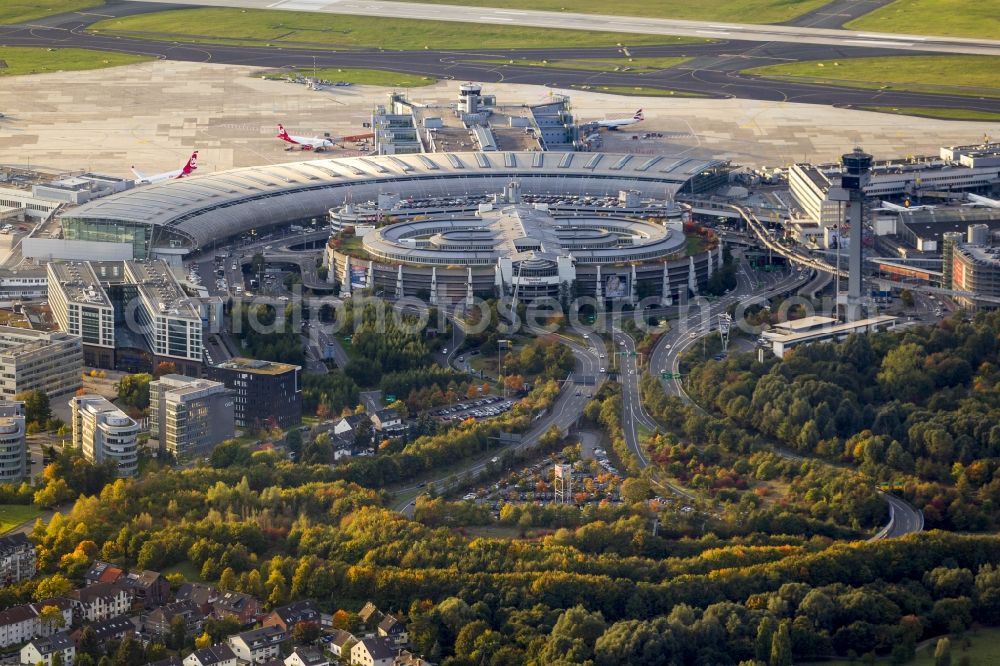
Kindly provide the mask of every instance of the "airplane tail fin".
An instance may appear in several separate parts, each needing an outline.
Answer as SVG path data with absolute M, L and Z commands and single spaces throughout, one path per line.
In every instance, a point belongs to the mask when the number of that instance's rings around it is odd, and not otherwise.
M 134 165 L 133 165 L 129 168 L 136 177 L 136 179 L 141 180 L 145 180 L 146 176 L 143 173 L 136 169 Z
M 644 120 L 643 110 L 639 108 L 633 117 L 633 119 L 637 121 L 641 121 Z
M 182 169 L 181 176 L 188 175 L 192 172 L 197 169 L 197 165 L 198 151 L 194 151 L 185 165 Z
M 285 140 L 289 140 L 289 136 L 282 124 L 278 124 L 278 131 L 277 138 Z

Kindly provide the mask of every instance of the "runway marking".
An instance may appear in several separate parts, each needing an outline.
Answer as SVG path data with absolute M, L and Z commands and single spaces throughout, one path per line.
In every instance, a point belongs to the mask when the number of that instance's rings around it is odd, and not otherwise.
M 526 12 L 521 11 L 501 10 L 495 10 L 495 13 L 501 14 L 522 15 L 526 15 Z
M 906 47 L 913 46 L 913 43 L 897 42 L 874 40 L 866 40 L 858 39 L 856 40 L 845 40 L 846 43 L 874 46 L 893 47 Z
M 512 21 L 515 19 L 511 18 L 489 16 L 480 16 L 479 19 L 488 21 L 492 20 L 493 21 Z
M 729 35 L 732 33 L 725 31 L 703 30 L 696 30 L 697 33 L 702 34 L 717 35 L 722 36 Z
M 872 39 L 876 39 L 882 41 L 886 39 L 886 35 L 872 34 L 861 33 L 857 33 L 857 37 Z M 916 41 L 926 41 L 927 38 L 923 37 L 913 37 L 907 36 L 908 39 L 912 39 Z

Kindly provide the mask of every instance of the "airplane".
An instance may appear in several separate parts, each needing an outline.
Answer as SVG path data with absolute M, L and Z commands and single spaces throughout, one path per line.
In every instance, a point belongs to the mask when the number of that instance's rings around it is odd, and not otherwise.
M 150 175 L 146 175 L 137 170 L 134 165 L 130 168 L 136 177 L 136 182 L 150 184 L 172 179 L 178 179 L 189 175 L 197 169 L 197 163 L 198 151 L 194 151 L 188 160 L 182 168 L 172 171 Z
M 625 118 L 602 120 L 596 121 L 595 125 L 599 128 L 603 128 L 613 130 L 638 123 L 644 120 L 643 110 L 639 108 L 631 118 Z
M 1000 200 L 992 199 L 971 193 L 967 193 L 966 198 L 971 202 L 963 205 L 970 206 L 979 206 L 991 208 L 1000 208 Z
M 301 149 L 306 151 L 311 150 L 318 152 L 330 147 L 334 146 L 334 141 L 328 137 L 305 137 L 289 135 L 282 124 L 278 124 L 278 131 L 277 138 L 291 144 L 288 148 L 290 151 L 294 145 L 301 146 Z
M 880 203 L 880 207 L 873 209 L 877 211 L 882 211 L 901 212 L 921 210 L 931 210 L 935 208 L 935 206 L 929 205 L 907 206 L 902 206 L 883 200 Z

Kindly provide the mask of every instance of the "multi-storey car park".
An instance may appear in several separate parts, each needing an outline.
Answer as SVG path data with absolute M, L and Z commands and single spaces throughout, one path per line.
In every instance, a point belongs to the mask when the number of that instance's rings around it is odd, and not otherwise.
M 592 296 L 597 299 L 625 299 L 633 302 L 648 296 L 659 297 L 662 303 L 670 303 L 675 295 L 692 291 L 720 265 L 722 248 L 687 257 L 687 241 L 681 222 L 663 222 L 620 213 L 614 208 L 592 211 L 550 209 L 548 204 L 523 202 L 518 183 L 513 181 L 492 202 L 479 204 L 473 210 L 458 208 L 445 212 L 434 202 L 408 209 L 403 219 L 374 230 L 361 225 L 355 227 L 363 235 L 361 252 L 352 255 L 338 249 L 338 240 L 331 239 L 324 257 L 330 276 L 347 296 L 356 287 L 369 287 L 401 298 L 411 296 L 429 299 L 431 303 L 465 301 L 469 304 L 475 297 L 503 294 L 529 300 L 544 297 Z M 623 199 L 634 193 L 624 192 Z
M 537 151 L 410 154 L 328 159 L 236 169 L 145 186 L 89 202 L 61 215 L 65 239 L 131 242 L 137 259 L 208 250 L 252 230 L 312 222 L 348 202 L 373 200 L 390 192 L 403 199 L 481 197 L 505 191 L 515 182 L 518 199 L 499 201 L 495 209 L 442 228 L 439 238 L 424 237 L 427 227 L 381 230 L 365 242 L 372 256 L 351 258 L 327 251 L 332 287 L 348 292 L 362 274 L 372 279 L 366 283 L 391 295 L 418 295 L 455 300 L 469 296 L 470 271 L 474 293 L 495 294 L 498 287 L 513 292 L 515 287 L 555 296 L 564 281 L 578 293 L 614 298 L 658 296 L 667 301 L 672 295 L 705 283 L 722 253 L 687 257 L 680 228 L 666 228 L 624 214 L 614 218 L 582 213 L 569 220 L 557 212 L 524 205 L 520 197 L 558 195 L 573 199 L 616 197 L 623 191 L 640 201 L 668 201 L 678 194 L 695 194 L 714 189 L 728 180 L 728 163 L 673 156 L 594 153 L 552 153 Z M 474 244 L 485 246 L 474 264 L 440 258 L 463 256 Z

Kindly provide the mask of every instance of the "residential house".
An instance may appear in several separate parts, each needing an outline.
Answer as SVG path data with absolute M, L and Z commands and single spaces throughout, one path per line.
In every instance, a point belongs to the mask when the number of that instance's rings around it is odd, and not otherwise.
M 124 570 L 106 562 L 100 561 L 94 561 L 91 567 L 84 575 L 84 582 L 86 586 L 94 585 L 100 583 L 117 583 L 125 574 Z
M 436 665 L 406 650 L 402 650 L 393 661 L 393 666 L 434 666 Z
M 402 415 L 396 409 L 383 409 L 376 412 L 371 416 L 371 420 L 376 431 L 387 435 L 400 434 L 406 429 L 403 424 Z
M 223 619 L 227 617 L 235 617 L 243 626 L 255 623 L 261 612 L 261 607 L 259 601 L 250 595 L 237 592 L 223 592 L 213 604 L 213 614 L 216 619 Z
M 44 600 L 32 603 L 30 607 L 39 619 L 39 626 L 36 635 L 42 637 L 50 636 L 63 628 L 68 628 L 73 622 L 73 604 L 68 598 L 49 598 Z M 41 621 L 41 614 L 43 609 L 48 606 L 53 606 L 57 608 L 61 611 L 63 618 L 62 627 Z
M 227 644 L 218 644 L 209 647 L 200 649 L 185 657 L 183 661 L 183 666 L 237 666 L 238 661 L 236 656 Z
M 50 636 L 62 627 L 40 621 L 41 610 L 47 606 L 54 606 L 62 610 L 63 620 L 63 627 L 69 627 L 72 622 L 72 606 L 68 599 L 55 598 L 29 604 L 12 607 L 0 612 L 0 648 L 23 643 L 34 638 Z
M 262 664 L 279 656 L 281 643 L 287 638 L 287 634 L 280 627 L 272 626 L 268 626 L 256 629 L 231 636 L 227 639 L 227 644 L 240 661 L 252 664 Z
M 132 591 L 117 583 L 97 583 L 71 592 L 69 597 L 73 604 L 77 618 L 84 621 L 92 622 L 126 614 L 131 610 L 132 596 Z
M 9 585 L 32 578 L 36 571 L 36 553 L 34 545 L 29 542 L 27 536 L 21 532 L 0 537 L 0 588 Z
M 20 649 L 20 664 L 34 666 L 41 664 L 45 666 L 52 666 L 54 657 L 59 654 L 63 666 L 74 666 L 76 651 L 75 645 L 65 631 L 61 631 L 46 637 L 34 639 Z
M 172 623 L 175 617 L 180 616 L 184 618 L 185 624 L 185 635 L 194 636 L 201 633 L 206 615 L 198 604 L 190 600 L 170 603 L 152 610 L 142 618 L 144 632 L 151 637 L 162 638 L 170 633 Z
M 175 595 L 176 602 L 190 602 L 196 605 L 206 617 L 213 613 L 213 605 L 220 595 L 217 589 L 213 587 L 199 583 L 184 583 L 180 587 Z
M 136 634 L 136 626 L 130 618 L 126 616 L 118 616 L 90 623 L 89 626 L 94 633 L 99 643 L 105 645 L 108 641 L 117 640 L 121 640 L 128 636 L 132 636 Z M 73 633 L 74 642 L 78 642 L 82 628 Z
M 315 607 L 312 600 L 302 600 L 273 609 L 262 621 L 262 626 L 277 626 L 290 635 L 296 624 L 300 622 L 311 622 L 321 627 L 323 616 Z
M 365 638 L 356 643 L 351 650 L 350 662 L 352 666 L 391 666 L 398 652 L 388 639 L 380 638 Z
M 132 590 L 136 602 L 140 604 L 145 608 L 155 608 L 165 603 L 169 596 L 169 582 L 159 572 L 145 570 L 140 572 L 127 574 L 124 579 L 124 585 Z
M 243 625 L 249 625 L 256 621 L 260 611 L 260 603 L 252 596 L 236 592 L 222 592 L 213 587 L 197 583 L 185 583 L 179 589 L 175 597 L 177 601 L 189 601 L 197 605 L 206 616 L 210 615 L 218 619 L 223 619 L 228 616 L 234 617 Z
M 338 435 L 349 435 L 353 438 L 367 417 L 363 414 L 352 414 L 338 420 L 333 428 L 333 434 Z
M 378 636 L 390 639 L 394 646 L 398 647 L 404 645 L 408 642 L 408 634 L 404 623 L 390 614 L 386 614 L 378 625 L 377 630 Z
M 352 643 L 357 642 L 355 636 L 348 631 L 337 629 L 332 632 L 328 645 L 329 649 L 333 655 L 339 658 L 345 656 L 349 656 L 349 648 Z
M 367 627 L 374 627 L 382 620 L 383 615 L 373 603 L 369 601 L 362 608 L 359 612 L 359 618 Z
M 290 655 L 284 659 L 283 666 L 330 666 L 330 660 L 325 657 L 321 651 L 311 647 L 296 646 Z
M 23 643 L 38 636 L 38 630 L 39 624 L 37 615 L 29 605 L 20 605 L 0 612 L 0 648 Z

